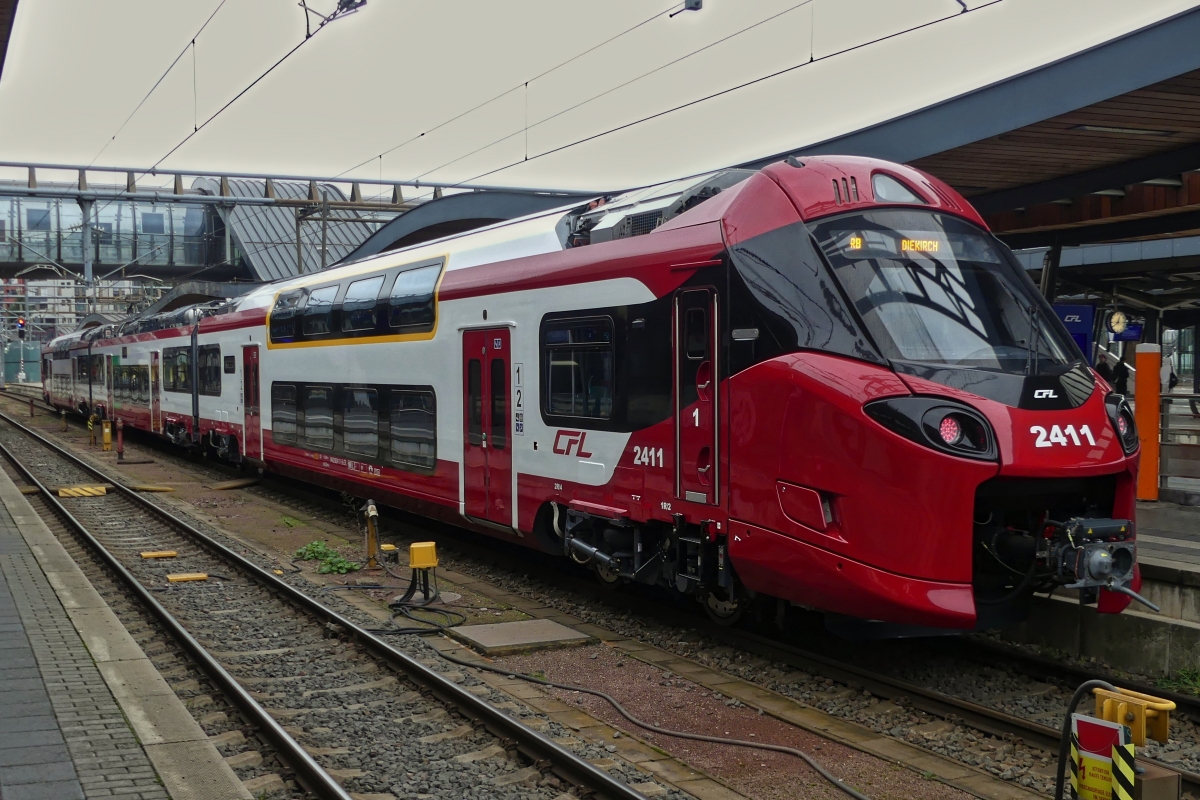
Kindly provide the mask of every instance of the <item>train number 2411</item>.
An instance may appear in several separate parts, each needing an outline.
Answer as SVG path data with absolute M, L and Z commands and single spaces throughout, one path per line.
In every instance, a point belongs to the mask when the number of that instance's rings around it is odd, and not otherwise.
M 1064 430 L 1057 425 L 1053 425 L 1049 431 L 1043 426 L 1034 426 L 1030 428 L 1030 433 L 1035 434 L 1037 438 L 1035 446 L 1039 448 L 1050 447 L 1056 444 L 1065 446 L 1071 443 L 1077 446 L 1082 444 L 1080 437 L 1086 438 L 1089 445 L 1095 446 L 1096 441 L 1088 425 L 1081 426 L 1077 432 L 1073 425 L 1068 425 Z
M 663 448 L 643 447 L 635 445 L 634 448 L 635 454 L 633 462 L 636 465 L 643 465 L 653 467 L 663 467 L 664 463 L 664 453 Z

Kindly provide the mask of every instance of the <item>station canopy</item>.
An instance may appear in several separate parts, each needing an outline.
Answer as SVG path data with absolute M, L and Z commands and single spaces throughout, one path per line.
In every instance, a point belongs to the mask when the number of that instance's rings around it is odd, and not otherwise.
M 835 153 L 869 155 L 911 163 L 950 182 L 975 203 L 994 230 L 1016 248 L 1090 248 L 1088 259 L 1105 259 L 1093 245 L 1200 235 L 1200 23 L 1195 0 L 907 0 L 705 0 L 700 10 L 684 10 L 683 2 L 564 3 L 554 0 L 467 4 L 372 2 L 323 28 L 208 125 L 202 123 L 305 37 L 303 12 L 286 0 L 222 6 L 196 38 L 216 2 L 167 11 L 154 2 L 96 6 L 77 0 L 17 4 L 0 83 L 0 153 L 13 160 L 118 165 L 385 179 L 406 183 L 613 192 L 736 166 L 757 167 L 792 154 Z M 1078 289 L 1107 293 L 1119 285 L 1132 300 L 1161 309 L 1192 308 L 1200 298 L 1200 263 L 1183 244 L 1166 256 L 1110 257 L 1102 270 L 1064 260 L 1060 280 Z M 128 116 L 182 46 L 186 55 L 136 114 Z M 42 57 L 51 40 L 61 57 Z

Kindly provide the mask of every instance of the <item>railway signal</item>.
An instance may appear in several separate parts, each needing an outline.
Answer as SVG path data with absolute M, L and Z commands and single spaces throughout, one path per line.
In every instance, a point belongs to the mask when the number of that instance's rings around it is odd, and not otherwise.
M 26 322 L 24 317 L 18 317 L 16 324 L 17 331 L 19 339 L 24 340 L 26 337 Z

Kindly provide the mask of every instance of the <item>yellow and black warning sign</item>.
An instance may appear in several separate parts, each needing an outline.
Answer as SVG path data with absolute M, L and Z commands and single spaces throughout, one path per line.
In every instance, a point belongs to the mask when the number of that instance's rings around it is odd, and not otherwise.
M 1111 796 L 1112 800 L 1133 800 L 1135 788 L 1135 746 L 1132 742 L 1124 745 L 1114 746 L 1112 752 L 1112 769 Z

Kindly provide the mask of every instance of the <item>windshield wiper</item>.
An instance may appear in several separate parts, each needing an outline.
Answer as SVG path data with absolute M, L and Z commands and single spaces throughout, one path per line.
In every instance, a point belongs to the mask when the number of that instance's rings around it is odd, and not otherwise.
M 1028 306 L 1029 316 L 1030 340 L 1028 344 L 1025 375 L 1033 375 L 1037 373 L 1038 365 L 1037 353 L 1038 343 L 1040 336 L 1040 317 L 1037 313 L 1035 302 L 1029 301 Z

